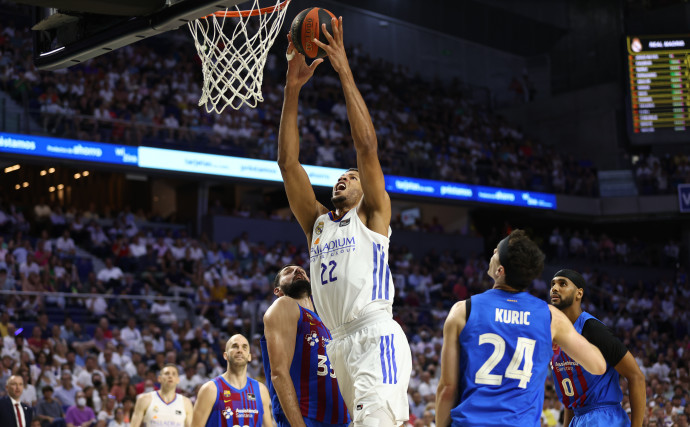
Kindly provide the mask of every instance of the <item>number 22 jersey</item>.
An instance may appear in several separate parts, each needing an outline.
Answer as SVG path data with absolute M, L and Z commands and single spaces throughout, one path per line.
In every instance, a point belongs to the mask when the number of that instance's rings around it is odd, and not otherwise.
M 310 275 L 315 306 L 327 328 L 332 331 L 338 327 L 355 319 L 379 310 L 387 311 L 392 317 L 392 307 L 395 291 L 391 272 L 388 263 L 389 236 L 384 236 L 369 229 L 360 219 L 357 213 L 357 209 L 353 208 L 338 219 L 331 211 L 317 218 L 314 225 L 310 250 Z
M 544 386 L 552 353 L 551 326 L 551 314 L 547 303 L 525 292 L 514 293 L 496 289 L 491 289 L 483 293 L 471 297 L 469 317 L 459 337 L 460 349 L 459 386 L 460 402 L 451 412 L 452 426 L 496 426 L 519 425 L 524 427 L 541 425 L 540 420 L 544 396 Z

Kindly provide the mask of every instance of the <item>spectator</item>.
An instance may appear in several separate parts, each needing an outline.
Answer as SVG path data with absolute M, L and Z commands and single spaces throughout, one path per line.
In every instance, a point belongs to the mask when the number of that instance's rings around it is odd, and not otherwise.
M 129 422 L 125 420 L 125 409 L 119 406 L 114 412 L 114 417 L 107 425 L 107 427 L 129 427 Z
M 65 415 L 61 404 L 53 398 L 53 388 L 49 385 L 47 385 L 42 388 L 43 395 L 43 399 L 40 400 L 34 410 L 36 418 L 40 421 L 42 427 L 64 427 L 66 424 L 64 419 Z
M 71 371 L 67 370 L 63 370 L 61 377 L 61 386 L 55 389 L 54 396 L 64 407 L 67 407 L 76 405 L 76 396 L 82 389 L 74 385 Z
M 56 239 L 55 246 L 57 253 L 60 258 L 74 258 L 76 251 L 76 247 L 75 243 L 70 234 L 69 230 L 65 229 L 60 237 Z
M 82 427 L 90 425 L 90 423 L 96 422 L 96 417 L 92 408 L 86 406 L 86 397 L 83 391 L 79 391 L 76 395 L 76 405 L 68 407 L 65 418 L 67 427 Z

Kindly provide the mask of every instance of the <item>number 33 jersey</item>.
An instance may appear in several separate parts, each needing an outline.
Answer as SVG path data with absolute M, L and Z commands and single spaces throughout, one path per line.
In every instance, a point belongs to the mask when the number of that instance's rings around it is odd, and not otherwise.
M 460 360 L 459 382 L 460 402 L 450 413 L 455 426 L 496 426 L 519 425 L 524 427 L 541 425 L 540 420 L 544 396 L 544 385 L 552 355 L 551 316 L 547 303 L 525 292 L 514 293 L 496 289 L 492 289 L 471 297 L 470 313 L 465 326 L 459 336 Z
M 383 309 L 392 315 L 392 304 L 395 292 L 391 273 L 388 263 L 388 251 L 390 231 L 388 237 L 379 234 L 367 228 L 357 214 L 356 207 L 338 219 L 332 212 L 319 216 L 314 225 L 310 250 L 310 279 L 315 306 L 327 328 L 331 331 L 340 326 L 364 315 Z
M 350 421 L 347 409 L 338 387 L 336 376 L 326 353 L 326 346 L 331 340 L 331 334 L 326 328 L 317 314 L 310 310 L 300 306 L 300 318 L 298 322 L 295 343 L 294 352 L 290 366 L 290 374 L 295 390 L 297 400 L 302 416 L 325 424 L 340 425 L 348 425 Z M 273 411 L 276 419 L 286 418 L 271 378 L 271 369 L 266 340 L 262 337 L 261 342 L 262 356 L 265 376 L 271 399 Z

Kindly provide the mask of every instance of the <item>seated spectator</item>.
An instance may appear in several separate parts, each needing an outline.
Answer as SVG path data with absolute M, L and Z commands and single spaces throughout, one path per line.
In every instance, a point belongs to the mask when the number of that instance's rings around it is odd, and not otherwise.
M 69 230 L 65 229 L 60 237 L 56 239 L 55 244 L 57 255 L 61 258 L 74 258 L 76 251 L 76 246 L 74 241 L 71 237 Z
M 173 313 L 172 309 L 167 301 L 157 298 L 151 306 L 151 314 L 156 318 L 163 324 L 168 325 L 172 323 L 177 320 L 177 316 Z
M 79 391 L 76 395 L 76 405 L 69 407 L 66 412 L 65 420 L 68 427 L 81 427 L 88 426 L 92 423 L 96 422 L 96 417 L 92 408 L 86 406 L 87 400 L 83 391 Z
M 117 287 L 121 286 L 121 282 L 124 275 L 122 270 L 118 267 L 113 264 L 113 258 L 106 258 L 105 263 L 105 267 L 98 272 L 97 277 L 98 281 L 103 285 L 109 287 Z
M 68 370 L 63 370 L 61 376 L 61 386 L 55 389 L 54 397 L 61 403 L 63 407 L 68 407 L 76 405 L 76 397 L 77 393 L 81 391 L 81 388 L 73 384 L 72 372 Z
M 122 407 L 118 407 L 114 412 L 114 417 L 107 425 L 107 427 L 129 427 L 129 420 L 125 420 L 125 409 Z
M 49 385 L 47 385 L 42 388 L 43 397 L 38 403 L 34 409 L 36 418 L 40 421 L 42 427 L 64 427 L 66 424 L 64 419 L 65 415 L 61 404 L 53 397 L 53 388 Z
M 107 426 L 115 417 L 115 408 L 117 401 L 115 396 L 111 395 L 108 395 L 103 403 L 101 411 L 98 412 L 97 418 L 98 422 L 104 421 Z

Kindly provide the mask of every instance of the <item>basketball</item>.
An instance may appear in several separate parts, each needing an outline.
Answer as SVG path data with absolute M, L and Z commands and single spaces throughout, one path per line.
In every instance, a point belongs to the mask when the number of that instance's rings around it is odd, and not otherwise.
M 326 24 L 327 31 L 332 35 L 331 19 L 336 17 L 331 12 L 325 9 L 316 7 L 312 7 L 301 11 L 294 19 L 291 24 L 290 31 L 292 41 L 297 51 L 306 57 L 312 59 L 326 57 L 326 52 L 311 41 L 315 38 L 324 43 L 328 43 L 327 39 L 321 31 L 321 24 Z

